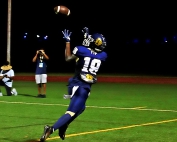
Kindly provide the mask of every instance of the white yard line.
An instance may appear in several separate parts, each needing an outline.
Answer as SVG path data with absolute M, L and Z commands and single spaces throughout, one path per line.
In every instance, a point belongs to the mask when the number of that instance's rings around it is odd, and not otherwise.
M 177 112 L 177 110 L 168 110 L 154 109 L 147 109 L 143 106 L 144 107 L 138 106 L 140 107 L 126 108 L 112 107 L 97 106 L 87 106 L 85 107 L 90 108 L 105 109 L 110 109 L 125 110 L 136 110 L 145 111 L 149 111 L 164 112 Z M 61 104 L 55 104 L 41 103 L 37 103 L 23 102 L 14 102 L 4 101 L 0 101 L 0 103 L 13 104 L 17 104 L 32 105 L 36 105 L 51 106 L 67 106 L 69 105 Z

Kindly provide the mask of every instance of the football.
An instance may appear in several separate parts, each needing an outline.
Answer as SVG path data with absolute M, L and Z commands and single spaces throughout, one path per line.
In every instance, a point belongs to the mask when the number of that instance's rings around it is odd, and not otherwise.
M 54 7 L 54 11 L 57 15 L 59 13 L 69 16 L 70 14 L 70 9 L 65 6 L 60 6 L 62 5 Z

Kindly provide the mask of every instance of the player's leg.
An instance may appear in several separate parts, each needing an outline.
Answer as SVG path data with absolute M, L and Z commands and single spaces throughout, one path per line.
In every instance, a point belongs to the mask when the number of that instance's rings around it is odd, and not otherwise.
M 11 91 L 11 87 L 9 87 L 6 85 L 5 84 L 5 88 L 6 90 L 7 96 L 12 96 L 13 95 Z
M 84 112 L 85 108 L 85 104 L 82 109 L 78 112 L 69 120 L 67 124 L 69 125 L 74 119 Z
M 43 89 L 42 92 L 42 97 L 45 98 L 46 96 L 46 88 L 47 78 L 47 74 L 42 74 L 41 77 L 42 89 Z
M 67 111 L 61 118 L 61 119 L 60 119 L 55 123 L 53 127 L 54 127 L 54 130 L 56 130 L 58 126 L 59 130 L 59 135 L 62 140 L 66 139 L 65 138 L 65 134 L 66 130 L 67 129 L 69 124 L 82 113 L 85 109 L 85 103 L 88 97 L 88 95 L 89 91 L 86 89 L 81 87 L 80 86 L 74 94 L 72 93 L 72 97 L 69 107 Z M 66 121 L 61 121 L 63 116 L 63 120 L 64 120 Z M 74 89 L 77 89 L 75 88 L 73 88 L 73 91 L 74 93 Z M 69 94 L 71 94 L 70 92 Z M 60 125 L 62 126 L 59 126 Z
M 83 112 L 85 109 L 85 104 L 83 108 L 80 112 L 77 113 L 72 117 L 71 118 L 67 123 L 59 128 L 59 135 L 62 140 L 66 139 L 65 138 L 65 134 L 68 127 L 70 123 L 82 113 L 83 113 Z
M 68 125 L 78 116 L 85 110 L 85 104 L 80 108 L 83 108 L 79 110 L 81 111 L 76 112 L 76 114 L 68 121 L 67 125 Z M 71 100 L 73 96 L 74 98 L 73 89 L 73 88 L 68 87 L 68 94 L 72 94 L 68 96 L 70 96 L 70 98 Z M 88 96 L 87 97 L 89 96 L 90 92 L 88 91 L 91 91 L 87 89 L 83 89 L 83 90 L 88 92 Z M 81 94 L 83 93 L 81 92 L 80 92 Z M 74 95 L 77 96 L 77 95 L 78 94 Z M 69 108 L 68 107 L 68 109 L 69 109 Z
M 65 124 L 70 121 L 71 118 L 75 116 L 75 114 L 81 111 L 85 105 L 85 103 L 88 97 L 88 93 L 89 93 L 87 90 L 87 89 L 80 87 L 77 86 L 73 87 L 73 92 L 75 92 L 71 94 L 73 95 L 71 100 L 70 103 L 70 104 L 65 114 L 53 125 L 54 129 L 55 130 L 59 128 Z
M 36 97 L 41 97 L 41 86 L 42 88 L 41 83 L 41 75 L 35 75 L 35 80 L 37 85 L 38 91 L 38 96 Z
M 83 106 L 85 106 L 85 103 L 88 97 L 88 95 L 89 91 L 87 89 L 80 87 L 76 86 L 78 87 L 73 87 L 73 96 L 71 100 L 70 104 L 65 114 L 59 118 L 57 122 L 51 127 L 47 125 L 46 130 L 45 128 L 44 133 L 41 138 L 41 141 L 45 141 L 46 138 L 56 130 L 67 124 L 69 123 L 67 122 L 72 122 L 71 119 L 73 119 L 73 121 L 78 115 L 76 115 L 79 111 L 80 113 L 82 109 L 83 111 Z M 63 140 L 65 137 L 65 131 L 62 136 L 60 136 Z M 75 117 L 74 119 L 73 118 L 74 117 Z
M 59 135 L 62 140 L 66 139 L 65 138 L 65 133 L 70 123 L 79 115 L 85 110 L 85 104 L 82 111 L 81 109 L 81 111 L 76 113 L 67 123 L 59 128 Z M 68 87 L 68 94 L 71 94 L 69 95 L 64 94 L 64 99 L 71 99 L 73 97 L 72 93 L 73 95 L 72 91 L 72 87 Z
M 12 95 L 17 96 L 18 94 L 17 90 L 14 88 L 12 88 L 13 84 L 13 81 L 9 82 L 6 82 L 5 86 L 6 84 L 9 88 L 10 87 Z
M 42 83 L 41 86 L 42 84 L 42 88 L 41 92 L 42 92 L 41 96 L 42 98 L 46 98 L 46 83 Z

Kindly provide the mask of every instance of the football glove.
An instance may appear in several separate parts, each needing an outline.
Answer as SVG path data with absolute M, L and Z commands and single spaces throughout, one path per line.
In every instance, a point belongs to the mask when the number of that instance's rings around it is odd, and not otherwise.
M 72 33 L 73 32 L 68 32 L 70 31 L 65 29 L 63 32 L 62 30 L 62 32 L 64 36 L 63 38 L 67 41 L 65 42 L 70 42 L 70 37 Z
M 86 27 L 84 27 L 82 31 L 84 35 L 84 38 L 88 38 L 89 33 L 89 29 Z
M 70 99 L 71 97 L 71 95 L 64 94 L 63 97 L 65 99 Z

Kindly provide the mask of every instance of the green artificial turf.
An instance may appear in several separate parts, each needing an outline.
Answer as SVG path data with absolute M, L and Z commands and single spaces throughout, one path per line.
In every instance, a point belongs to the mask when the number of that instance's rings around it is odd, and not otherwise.
M 117 83 L 96 83 L 93 87 L 87 103 L 87 107 L 84 113 L 77 118 L 70 125 L 66 133 L 66 137 L 65 142 L 177 142 L 177 136 L 176 134 L 177 130 L 177 85 L 157 84 L 139 84 Z M 43 128 L 45 124 L 53 125 L 60 116 L 64 114 L 70 101 L 62 99 L 63 94 L 67 93 L 67 83 L 51 82 L 47 83 L 47 98 L 36 98 L 37 94 L 37 87 L 35 82 L 25 82 L 15 81 L 14 86 L 18 92 L 18 96 L 5 96 L 5 89 L 1 87 L 4 96 L 0 97 L 0 142 L 34 142 L 38 140 L 43 132 Z M 47 141 L 52 142 L 62 141 L 58 136 L 58 131 L 55 131 Z

